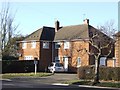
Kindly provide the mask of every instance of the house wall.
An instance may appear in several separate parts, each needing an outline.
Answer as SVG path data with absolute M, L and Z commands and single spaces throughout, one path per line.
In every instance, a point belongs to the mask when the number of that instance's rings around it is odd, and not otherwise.
M 107 67 L 116 67 L 115 62 L 115 60 L 111 58 L 108 58 L 107 61 Z
M 52 60 L 52 42 L 49 42 L 49 48 L 47 49 L 43 48 L 43 42 L 41 40 L 40 47 L 41 47 L 40 50 L 40 58 L 39 67 L 39 71 L 45 71 L 50 64 L 51 64 Z
M 68 63 L 69 67 L 69 71 L 74 72 L 76 72 L 77 67 L 77 63 L 78 57 L 80 57 L 81 65 L 79 66 L 85 66 L 89 65 L 89 55 L 85 52 L 86 51 L 81 49 L 86 48 L 89 52 L 89 43 L 82 41 L 71 41 L 70 44 L 70 48 L 68 49 L 64 49 L 64 42 L 61 42 L 61 47 L 60 48 L 55 50 L 56 54 L 55 52 L 55 56 L 61 57 L 60 58 L 60 62 L 64 64 L 64 58 L 65 56 L 68 57 L 68 62 L 69 64 Z
M 39 42 L 36 43 L 36 48 L 31 48 L 31 42 L 27 42 L 27 47 L 28 48 L 24 49 L 20 49 L 20 53 L 22 53 L 22 56 L 18 58 L 20 59 L 18 60 L 24 60 L 24 57 L 27 56 L 32 56 L 36 58 L 37 57 L 39 61 L 38 67 L 38 71 L 45 71 L 45 68 L 46 70 L 48 66 L 52 61 L 52 42 L 49 42 L 49 49 L 44 49 L 43 46 L 43 41 Z M 21 42 L 20 47 L 22 48 L 22 44 Z
M 115 49 L 115 53 L 116 63 L 116 67 L 120 67 L 120 36 L 118 37 L 116 37 Z
M 32 48 L 31 42 L 26 42 L 27 44 L 26 43 L 26 48 L 24 50 L 22 47 L 22 43 L 20 43 L 20 49 L 19 53 L 21 53 L 21 57 L 20 55 L 19 60 L 24 60 L 24 57 L 27 56 L 32 56 L 34 58 L 32 59 L 37 58 L 39 61 L 39 56 L 40 52 L 39 54 L 40 50 L 40 42 L 36 42 L 36 48 Z

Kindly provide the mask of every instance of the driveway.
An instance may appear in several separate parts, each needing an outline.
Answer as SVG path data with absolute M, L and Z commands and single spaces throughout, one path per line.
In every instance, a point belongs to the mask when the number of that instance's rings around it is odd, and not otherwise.
M 54 74 L 54 75 L 46 77 L 42 77 L 44 81 L 44 82 L 49 83 L 59 83 L 71 80 L 77 80 L 77 74 L 71 74 L 59 73 L 55 74 L 57 73 Z M 45 79 L 47 80 L 44 80 Z

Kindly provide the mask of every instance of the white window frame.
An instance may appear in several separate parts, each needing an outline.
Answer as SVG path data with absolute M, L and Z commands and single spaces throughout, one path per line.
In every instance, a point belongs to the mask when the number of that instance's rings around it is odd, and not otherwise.
M 49 49 L 49 42 L 44 41 L 43 44 L 43 48 L 45 49 Z
M 26 56 L 25 55 L 24 60 L 33 60 L 34 59 L 33 56 L 29 55 L 30 56 Z
M 81 58 L 79 56 L 77 59 L 77 67 L 80 67 L 81 65 Z
M 70 47 L 70 42 L 66 41 L 64 43 L 64 49 L 69 49 Z
M 31 48 L 36 48 L 36 41 L 32 41 L 31 44 Z
M 26 49 L 27 47 L 27 42 L 22 42 L 22 49 Z

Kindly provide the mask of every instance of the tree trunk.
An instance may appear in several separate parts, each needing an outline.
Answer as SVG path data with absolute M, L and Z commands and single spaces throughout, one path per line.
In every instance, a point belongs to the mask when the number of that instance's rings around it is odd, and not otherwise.
M 95 63 L 95 73 L 93 85 L 99 83 L 99 59 L 97 60 L 96 58 Z

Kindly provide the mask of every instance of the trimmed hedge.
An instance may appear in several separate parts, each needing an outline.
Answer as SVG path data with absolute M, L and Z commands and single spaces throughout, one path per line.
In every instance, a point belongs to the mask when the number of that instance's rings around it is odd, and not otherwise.
M 99 79 L 102 80 L 111 80 L 120 81 L 120 67 L 105 67 L 101 66 L 99 69 Z M 86 66 L 82 67 L 79 67 L 77 71 L 78 77 L 80 79 L 93 79 L 94 77 L 94 70 L 95 70 L 94 66 Z
M 2 64 L 2 73 L 19 73 L 30 72 L 34 72 L 34 60 L 21 60 L 23 61 L 15 60 L 2 60 L 4 61 L 0 61 L 0 64 Z

